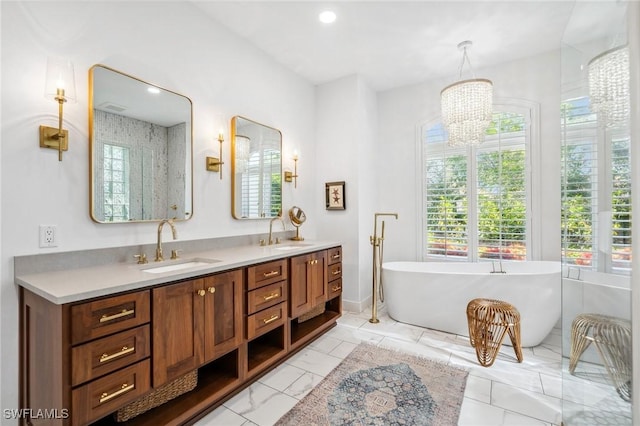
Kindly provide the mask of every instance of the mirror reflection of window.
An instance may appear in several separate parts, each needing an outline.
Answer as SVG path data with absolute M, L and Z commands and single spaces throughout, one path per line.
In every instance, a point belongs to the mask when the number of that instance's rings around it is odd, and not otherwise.
M 273 217 L 279 215 L 281 207 L 281 175 L 280 170 L 281 158 L 281 154 L 279 150 L 271 149 L 265 149 L 258 152 L 252 152 L 246 162 L 246 168 L 241 171 L 242 191 L 242 196 L 241 205 L 243 217 Z
M 117 146 L 116 145 L 104 144 L 103 148 L 104 158 L 103 162 L 104 170 L 103 178 L 104 192 L 104 200 L 103 204 L 104 212 L 104 220 L 108 222 L 128 221 L 130 219 L 129 210 L 130 199 L 129 180 L 130 171 L 129 162 L 129 148 Z
M 237 219 L 265 219 L 280 216 L 282 208 L 282 135 L 279 130 L 239 116 L 234 116 L 231 121 L 232 157 L 232 216 Z

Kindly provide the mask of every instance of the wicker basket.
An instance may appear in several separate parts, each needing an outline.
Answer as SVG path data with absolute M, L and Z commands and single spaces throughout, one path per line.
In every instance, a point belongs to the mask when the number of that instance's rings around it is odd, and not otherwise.
M 309 320 L 322 314 L 325 312 L 325 304 L 321 303 L 312 308 L 311 310 L 303 314 L 298 317 L 298 323 L 300 323 Z
M 194 389 L 197 384 L 197 370 L 195 370 L 155 389 L 136 400 L 130 403 L 117 411 L 114 415 L 117 422 L 124 422 L 181 395 Z

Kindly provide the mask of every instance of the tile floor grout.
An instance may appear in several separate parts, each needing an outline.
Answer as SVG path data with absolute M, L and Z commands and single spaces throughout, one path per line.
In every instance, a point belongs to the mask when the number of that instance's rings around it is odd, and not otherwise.
M 458 423 L 459 426 L 535 426 L 556 426 L 561 424 L 563 409 L 565 418 L 572 418 L 572 425 L 589 425 L 596 419 L 601 420 L 599 401 L 606 400 L 624 409 L 624 400 L 616 401 L 614 388 L 606 383 L 586 382 L 593 384 L 588 386 L 576 377 L 570 377 L 563 386 L 560 329 L 555 329 L 539 347 L 523 348 L 524 362 L 518 364 L 511 347 L 504 345 L 492 367 L 481 367 L 467 337 L 455 335 L 396 322 L 381 309 L 379 314 L 380 324 L 368 323 L 368 312 L 357 313 L 345 312 L 335 327 L 196 423 L 197 426 L 271 426 L 308 393 L 363 340 L 382 347 L 391 346 L 396 349 L 437 360 L 469 370 L 469 376 Z M 605 413 L 605 424 L 631 424 L 630 417 Z M 606 381 L 601 368 L 585 363 L 584 369 Z M 596 407 L 583 410 L 583 405 Z M 568 399 L 563 402 L 563 390 Z

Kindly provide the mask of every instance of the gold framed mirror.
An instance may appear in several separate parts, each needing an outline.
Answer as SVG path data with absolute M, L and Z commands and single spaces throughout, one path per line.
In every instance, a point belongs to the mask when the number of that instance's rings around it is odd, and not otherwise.
M 170 218 L 177 220 L 188 220 L 192 214 L 192 101 L 185 96 L 162 88 L 103 65 L 93 65 L 89 72 L 90 189 L 90 213 L 93 220 L 100 223 L 113 223 L 155 221 Z
M 231 149 L 232 173 L 232 214 L 235 219 L 261 219 L 277 217 L 282 213 L 282 166 L 281 155 L 282 135 L 279 130 L 240 116 L 233 116 L 231 123 L 231 135 L 232 145 Z

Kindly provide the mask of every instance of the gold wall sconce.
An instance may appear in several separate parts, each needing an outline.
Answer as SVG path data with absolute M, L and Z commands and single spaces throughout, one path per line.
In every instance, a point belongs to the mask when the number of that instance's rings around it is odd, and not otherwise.
M 222 179 L 222 166 L 224 163 L 222 160 L 222 152 L 223 154 L 222 144 L 224 141 L 224 133 L 221 128 L 218 135 L 219 149 L 219 158 L 215 157 L 206 157 L 206 170 L 213 172 L 220 172 L 220 179 Z
M 285 171 L 284 173 L 285 181 L 289 183 L 294 182 L 294 188 L 297 188 L 297 177 L 298 179 L 297 167 L 298 155 L 296 151 L 295 150 L 292 158 L 294 162 L 294 172 L 289 171 Z
M 39 143 L 40 147 L 58 150 L 58 159 L 62 162 L 62 152 L 68 150 L 68 130 L 63 129 L 63 106 L 65 102 L 70 101 L 75 102 L 76 98 L 74 70 L 73 63 L 68 60 L 59 58 L 48 58 L 45 85 L 45 97 L 54 100 L 58 103 L 58 128 L 41 125 L 39 128 Z

